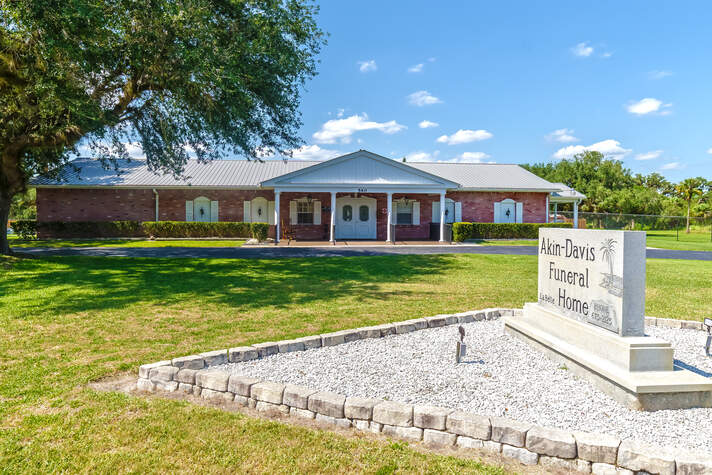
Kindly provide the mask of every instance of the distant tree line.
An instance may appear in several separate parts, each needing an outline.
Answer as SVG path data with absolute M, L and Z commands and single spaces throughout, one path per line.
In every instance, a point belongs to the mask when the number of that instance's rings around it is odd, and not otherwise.
M 586 212 L 637 214 L 697 217 L 712 217 L 712 181 L 703 177 L 688 178 L 674 184 L 657 172 L 646 175 L 634 174 L 618 160 L 605 158 L 600 152 L 586 151 L 568 159 L 552 163 L 524 164 L 524 168 L 549 181 L 563 183 L 586 195 L 586 199 L 581 203 L 580 210 Z M 687 226 L 689 231 L 689 218 Z

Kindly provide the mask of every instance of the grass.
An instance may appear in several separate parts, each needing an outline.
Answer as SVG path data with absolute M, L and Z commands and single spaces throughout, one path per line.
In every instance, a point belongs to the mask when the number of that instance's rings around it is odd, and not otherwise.
M 647 246 L 656 248 L 676 250 L 712 251 L 712 242 L 709 228 L 706 230 L 702 229 L 696 230 L 694 228 L 690 234 L 686 234 L 683 230 L 679 232 L 666 230 L 662 231 L 646 231 L 647 235 Z M 503 246 L 522 245 L 537 246 L 537 240 L 473 240 L 476 244 L 491 246 Z
M 667 249 L 703 251 L 712 251 L 712 242 L 710 230 L 701 230 L 693 230 L 689 235 L 682 230 L 678 233 L 675 231 L 647 231 L 647 245 L 651 247 Z
M 352 437 L 235 414 L 175 401 L 99 392 L 86 388 L 87 383 L 113 375 L 135 373 L 139 364 L 191 353 L 443 313 L 496 306 L 520 306 L 536 297 L 536 256 L 441 255 L 407 256 L 262 260 L 168 259 L 61 257 L 37 259 L 2 258 L 0 266 L 0 472 L 97 471 L 150 472 L 229 471 L 252 472 L 351 472 L 504 473 L 503 469 L 468 460 L 423 453 L 399 442 L 391 444 L 360 436 Z M 711 263 L 696 261 L 648 260 L 647 314 L 657 316 L 700 319 L 712 311 Z
M 245 239 L 239 240 L 219 240 L 215 239 L 205 240 L 159 240 L 137 239 L 58 239 L 36 240 L 22 240 L 16 237 L 9 237 L 10 246 L 14 248 L 41 247 L 55 248 L 72 247 L 108 247 L 131 248 L 187 247 L 240 247 L 245 243 Z

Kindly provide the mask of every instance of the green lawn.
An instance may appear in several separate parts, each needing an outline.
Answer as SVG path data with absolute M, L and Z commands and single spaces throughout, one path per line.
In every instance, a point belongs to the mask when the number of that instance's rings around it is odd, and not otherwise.
M 647 246 L 656 248 L 678 250 L 712 251 L 712 242 L 709 228 L 706 230 L 693 230 L 690 234 L 686 234 L 683 229 L 679 234 L 674 231 L 646 231 L 647 235 Z M 537 240 L 472 240 L 472 242 L 482 245 L 492 246 L 523 245 L 537 246 Z
M 703 251 L 712 251 L 712 240 L 709 227 L 707 230 L 693 230 L 689 235 L 682 230 L 678 233 L 675 231 L 647 231 L 647 245 L 651 247 L 667 249 Z
M 219 240 L 215 239 L 207 240 L 159 240 L 137 239 L 97 239 L 93 240 L 85 239 L 59 239 L 37 240 L 21 240 L 15 237 L 9 237 L 10 246 L 15 248 L 40 247 L 60 248 L 65 247 L 110 247 L 133 248 L 179 247 L 238 247 L 244 244 L 246 240 Z
M 422 453 L 401 443 L 389 444 L 362 436 L 351 437 L 196 406 L 183 402 L 92 391 L 85 384 L 112 375 L 135 374 L 139 365 L 173 356 L 449 312 L 497 306 L 520 306 L 536 297 L 536 256 L 431 255 L 267 260 L 161 259 L 62 257 L 35 259 L 0 259 L 0 453 L 0 472 L 94 471 L 151 472 L 223 471 L 254 472 L 362 472 L 503 473 L 503 469 L 480 465 L 475 461 Z M 712 313 L 712 264 L 705 261 L 648 260 L 647 315 L 699 319 Z

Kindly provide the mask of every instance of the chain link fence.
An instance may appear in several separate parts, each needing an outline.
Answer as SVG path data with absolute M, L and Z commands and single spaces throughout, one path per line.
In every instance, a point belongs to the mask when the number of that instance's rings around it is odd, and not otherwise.
M 648 231 L 649 237 L 672 240 L 682 242 L 691 242 L 710 245 L 712 251 L 712 216 L 690 218 L 690 230 L 688 234 L 686 227 L 687 220 L 685 216 L 671 216 L 604 213 L 578 212 L 579 228 L 595 229 Z M 556 217 L 556 221 L 573 222 L 573 211 L 559 211 L 556 216 L 552 214 L 549 219 L 552 223 Z

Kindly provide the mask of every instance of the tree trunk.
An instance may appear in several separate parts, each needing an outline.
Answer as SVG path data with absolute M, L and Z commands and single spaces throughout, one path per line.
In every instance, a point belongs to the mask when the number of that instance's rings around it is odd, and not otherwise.
M 9 243 L 7 237 L 7 227 L 9 216 L 11 202 L 11 198 L 0 195 L 0 255 L 10 255 L 11 251 L 9 247 Z
M 686 233 L 689 234 L 690 232 L 690 213 L 691 201 L 688 201 L 687 204 L 687 208 L 686 227 Z

